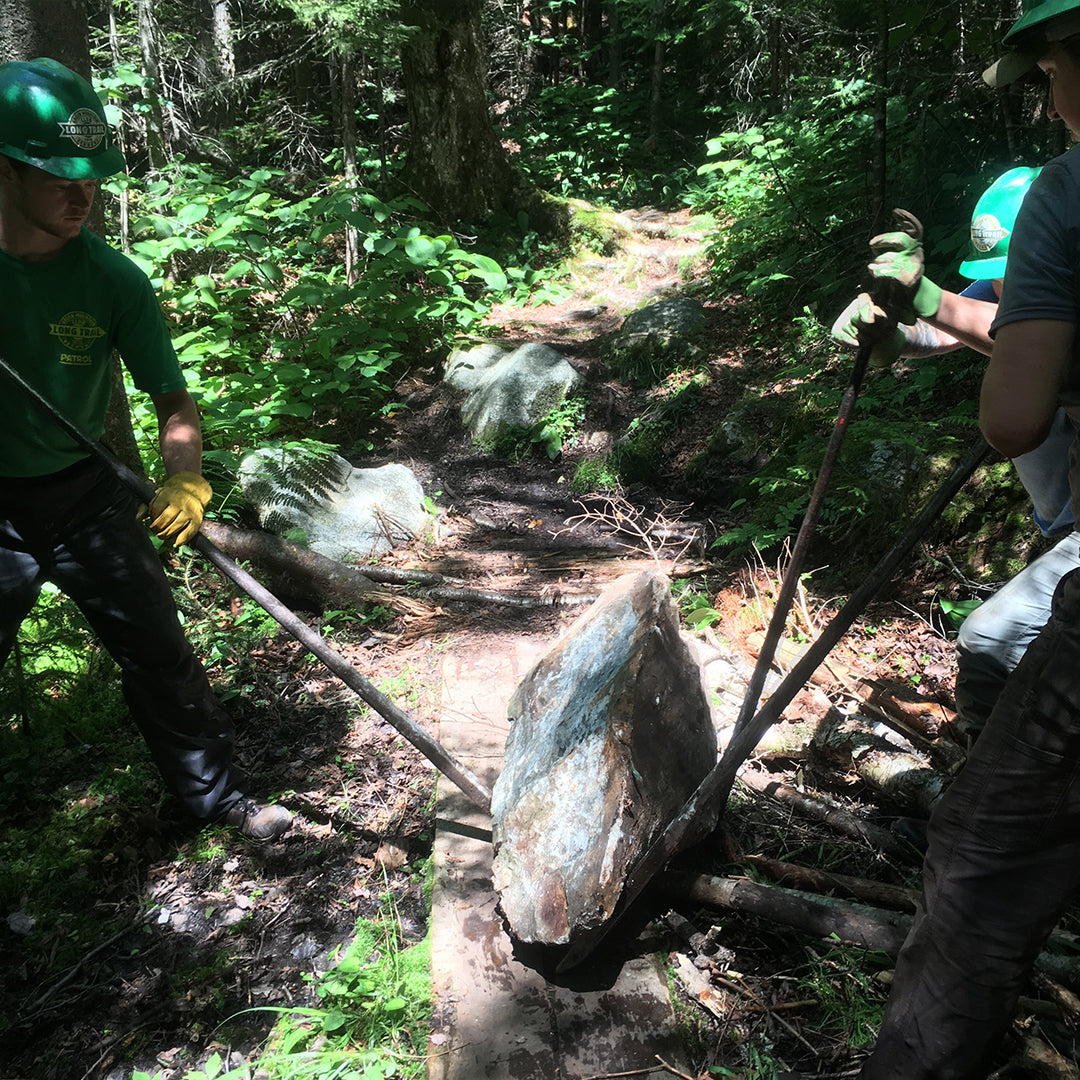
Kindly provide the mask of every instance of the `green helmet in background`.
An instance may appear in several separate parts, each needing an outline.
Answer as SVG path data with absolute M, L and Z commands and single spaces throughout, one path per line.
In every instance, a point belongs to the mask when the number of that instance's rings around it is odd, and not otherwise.
M 1024 0 L 1021 15 L 1005 35 L 1004 44 L 1009 50 L 1028 49 L 1067 38 L 1080 31 L 1080 0 Z
M 0 153 L 66 179 L 79 180 L 107 177 L 124 169 L 124 157 L 115 145 L 102 103 L 88 81 L 55 60 L 36 59 L 0 64 Z
M 1041 172 L 1041 168 L 1017 167 L 1003 174 L 994 181 L 979 199 L 971 218 L 969 251 L 966 259 L 959 265 L 959 274 L 975 280 L 997 279 L 1004 277 L 1009 241 L 1019 209 L 1034 179 Z
M 1080 33 L 1080 0 L 1024 0 L 1021 15 L 1004 36 L 1004 45 L 1008 51 L 983 73 L 984 82 L 993 87 L 1003 87 L 1026 77 L 1032 72 L 1050 44 L 1062 41 Z

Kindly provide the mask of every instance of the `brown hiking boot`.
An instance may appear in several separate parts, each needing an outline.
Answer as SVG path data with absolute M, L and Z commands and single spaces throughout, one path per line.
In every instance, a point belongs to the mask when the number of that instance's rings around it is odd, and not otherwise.
M 288 831 L 292 823 L 292 815 L 286 808 L 278 805 L 263 806 L 249 798 L 240 798 L 225 815 L 223 819 L 226 824 L 239 828 L 242 835 L 253 841 L 263 842 L 277 839 Z

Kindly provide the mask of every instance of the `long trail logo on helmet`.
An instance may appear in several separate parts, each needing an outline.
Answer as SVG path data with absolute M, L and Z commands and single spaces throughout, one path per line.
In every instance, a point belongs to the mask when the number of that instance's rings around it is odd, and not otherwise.
M 95 150 L 106 137 L 107 127 L 101 117 L 91 109 L 81 108 L 74 111 L 66 122 L 60 122 L 61 136 L 71 139 L 81 150 Z
M 1009 235 L 1010 230 L 1006 229 L 994 215 L 984 214 L 976 217 L 971 224 L 971 241 L 976 250 L 983 252 L 991 251 L 999 242 Z

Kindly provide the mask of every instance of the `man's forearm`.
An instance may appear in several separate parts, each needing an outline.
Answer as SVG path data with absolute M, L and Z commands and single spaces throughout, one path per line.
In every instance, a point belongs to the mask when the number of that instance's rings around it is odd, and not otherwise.
M 992 342 L 989 336 L 989 329 L 997 310 L 996 304 L 944 291 L 937 312 L 927 320 L 935 327 L 959 342 L 987 356 L 991 354 Z
M 159 423 L 159 447 L 167 475 L 183 472 L 201 473 L 202 438 L 198 414 L 194 401 L 185 390 L 177 393 L 158 396 L 153 399 Z
M 1075 329 L 1072 322 L 1055 320 L 1024 320 L 1005 324 L 997 332 L 990 361 L 983 378 L 980 397 L 980 426 L 988 442 L 1007 457 L 1016 457 L 1037 447 L 1045 437 L 1058 404 L 1058 393 L 1071 355 Z
M 920 318 L 912 325 L 899 324 L 904 337 L 904 342 L 899 355 L 904 358 L 919 359 L 939 355 L 960 349 L 963 343 L 937 327 Z

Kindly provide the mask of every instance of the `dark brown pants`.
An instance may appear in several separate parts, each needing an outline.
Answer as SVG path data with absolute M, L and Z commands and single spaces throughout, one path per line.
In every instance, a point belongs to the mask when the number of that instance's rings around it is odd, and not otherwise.
M 1001 697 L 961 773 L 943 797 L 931 820 L 922 903 L 897 962 L 896 975 L 875 1051 L 861 1074 L 863 1080 L 975 1080 L 986 1076 L 1015 1009 L 1017 999 L 1043 943 L 1080 885 L 1080 571 L 1064 576 L 1055 593 L 1051 618 L 1007 681 Z

